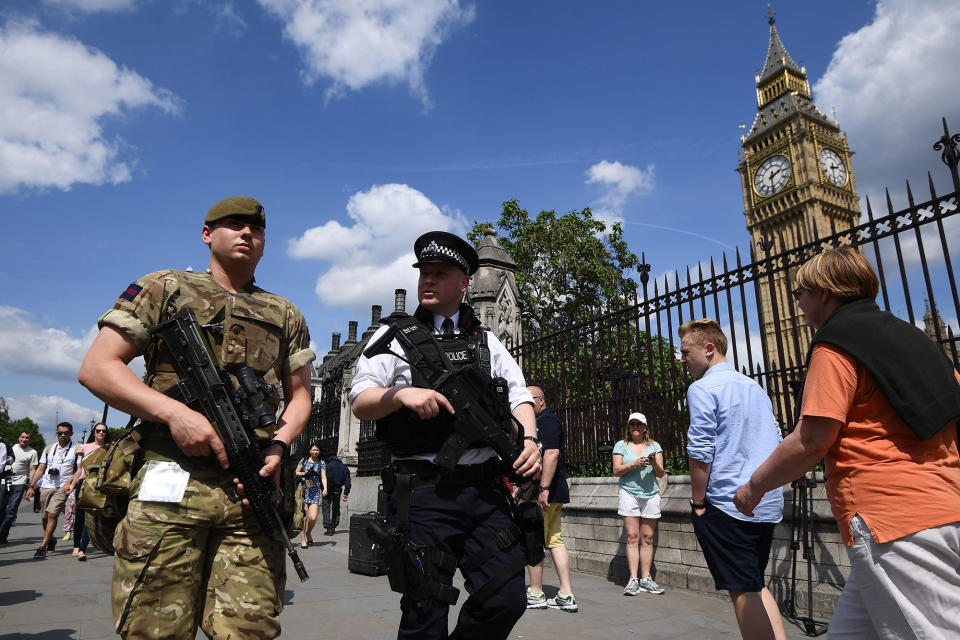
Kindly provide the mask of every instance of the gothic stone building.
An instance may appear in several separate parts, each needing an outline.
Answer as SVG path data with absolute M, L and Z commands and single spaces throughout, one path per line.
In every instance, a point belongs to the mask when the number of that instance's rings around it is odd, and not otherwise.
M 749 132 L 741 138 L 742 150 L 738 171 L 741 177 L 746 224 L 756 258 L 763 258 L 766 252 L 774 255 L 838 231 L 846 230 L 859 224 L 860 208 L 850 158 L 852 154 L 836 120 L 830 120 L 814 104 L 805 68 L 794 62 L 777 33 L 772 12 L 769 12 L 769 46 L 763 70 L 756 78 L 758 111 Z M 800 313 L 791 298 L 787 272 L 780 272 L 775 278 L 775 301 L 767 284 L 760 288 L 765 365 L 776 367 L 802 361 L 809 345 L 810 334 Z

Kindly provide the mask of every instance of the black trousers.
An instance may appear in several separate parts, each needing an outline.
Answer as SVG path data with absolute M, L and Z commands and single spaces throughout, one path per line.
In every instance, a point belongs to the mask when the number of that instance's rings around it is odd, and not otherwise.
M 460 485 L 442 485 L 411 490 L 409 519 L 410 539 L 417 544 L 432 546 L 457 557 L 461 566 L 482 549 L 501 531 L 513 524 L 504 494 L 490 481 Z M 402 617 L 397 639 L 423 639 L 490 640 L 505 639 L 526 609 L 525 590 L 524 555 L 518 542 L 507 549 L 499 551 L 477 568 L 464 573 L 466 590 L 471 593 L 508 567 L 516 567 L 516 574 L 482 602 L 467 602 L 462 606 L 456 628 L 448 634 L 448 605 L 436 601 L 427 611 L 405 596 L 401 600 Z M 388 518 L 391 528 L 397 524 L 395 492 L 388 501 Z M 452 575 L 444 575 L 436 570 L 435 577 L 444 584 L 452 584 Z M 464 601 L 468 594 L 461 593 L 460 602 Z
M 322 497 L 321 504 L 322 523 L 325 529 L 335 529 L 339 525 L 341 508 L 342 488 L 338 490 L 329 490 L 327 496 Z

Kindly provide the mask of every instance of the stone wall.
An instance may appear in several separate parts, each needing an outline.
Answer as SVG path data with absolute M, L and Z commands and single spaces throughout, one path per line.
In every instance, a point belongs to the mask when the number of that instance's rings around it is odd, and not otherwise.
M 625 584 L 629 574 L 626 563 L 622 518 L 617 513 L 617 478 L 571 478 L 571 503 L 565 507 L 562 519 L 563 536 L 571 558 L 571 566 L 577 570 L 607 576 L 619 584 Z M 655 549 L 653 577 L 664 588 L 678 588 L 724 597 L 727 592 L 717 592 L 694 534 L 690 516 L 689 500 L 690 496 L 689 476 L 670 476 L 661 502 L 662 514 L 654 540 Z M 820 483 L 814 490 L 814 536 L 813 595 L 814 617 L 820 621 L 831 615 L 848 571 L 848 559 L 822 487 Z M 785 489 L 785 519 L 777 526 L 767 572 L 767 585 L 781 605 L 789 595 L 792 564 L 791 556 L 792 488 Z M 801 548 L 797 554 L 797 608 L 805 615 L 807 604 L 807 564 Z
M 622 519 L 617 513 L 617 479 L 612 477 L 570 479 L 571 501 L 563 510 L 562 531 L 574 570 L 608 577 L 620 586 L 625 585 L 628 575 Z M 689 500 L 690 496 L 689 476 L 670 476 L 662 500 L 662 515 L 656 531 L 653 576 L 662 587 L 689 590 L 712 596 L 726 597 L 726 592 L 717 592 L 694 534 L 690 518 Z M 820 475 L 814 493 L 813 615 L 816 620 L 829 620 L 849 570 L 847 556 L 825 496 Z M 791 557 L 792 490 L 786 487 L 784 520 L 776 528 L 767 575 L 767 585 L 781 606 L 790 595 Z M 355 478 L 349 504 L 350 512 L 360 513 L 375 509 L 379 478 Z M 802 548 L 797 551 L 796 582 L 797 607 L 803 616 L 807 611 L 807 565 Z

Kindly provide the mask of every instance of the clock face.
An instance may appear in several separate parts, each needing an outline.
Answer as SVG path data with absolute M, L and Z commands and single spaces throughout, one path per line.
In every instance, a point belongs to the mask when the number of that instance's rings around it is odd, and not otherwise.
M 769 196 L 774 194 L 781 190 L 786 184 L 791 174 L 791 169 L 789 160 L 784 155 L 773 155 L 762 163 L 756 173 L 755 178 L 755 188 L 758 193 L 763 196 Z
M 822 170 L 825 177 L 835 186 L 843 186 L 847 180 L 847 171 L 840 156 L 831 149 L 825 148 L 820 151 L 819 157 Z

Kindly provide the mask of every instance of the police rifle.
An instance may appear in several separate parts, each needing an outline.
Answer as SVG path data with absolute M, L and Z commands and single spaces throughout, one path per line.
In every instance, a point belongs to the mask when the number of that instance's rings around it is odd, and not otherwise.
M 273 479 L 259 476 L 264 460 L 256 440 L 249 435 L 256 428 L 268 427 L 276 422 L 274 413 L 263 399 L 274 392 L 273 386 L 258 378 L 250 367 L 243 367 L 235 371 L 239 386 L 235 389 L 228 374 L 215 366 L 206 345 L 199 332 L 197 320 L 189 309 L 182 308 L 174 317 L 154 328 L 153 333 L 161 338 L 171 353 L 180 379 L 167 394 L 186 404 L 196 403 L 216 431 L 226 450 L 230 470 L 240 482 L 263 532 L 284 544 L 301 581 L 305 581 L 310 577 L 286 533 L 286 528 L 275 505 L 283 496 Z
M 455 368 L 447 355 L 429 332 L 410 316 L 393 314 L 400 321 L 389 325 L 389 329 L 363 352 L 367 358 L 380 354 L 391 354 L 406 362 L 423 376 L 432 389 L 444 395 L 453 407 L 453 433 L 442 446 L 435 459 L 436 465 L 449 470 L 454 469 L 462 453 L 471 442 L 482 441 L 492 447 L 504 462 L 509 464 L 508 474 L 521 482 L 525 479 L 516 477 L 512 466 L 523 450 L 523 427 L 510 412 L 507 397 L 506 381 L 501 378 L 491 379 L 475 367 Z M 406 358 L 390 350 L 389 345 L 396 338 L 405 352 Z M 516 423 L 518 431 L 516 440 L 511 439 L 512 422 Z

